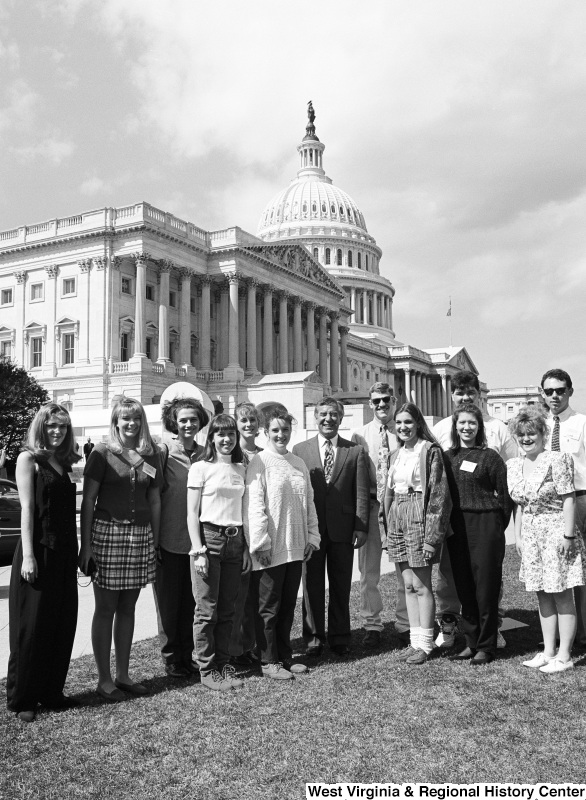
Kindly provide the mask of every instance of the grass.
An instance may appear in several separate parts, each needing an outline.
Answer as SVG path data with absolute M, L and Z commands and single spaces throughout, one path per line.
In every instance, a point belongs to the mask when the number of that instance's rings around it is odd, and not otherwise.
M 443 655 L 416 669 L 397 662 L 398 642 L 392 630 L 395 577 L 386 575 L 381 582 L 385 603 L 384 648 L 373 653 L 361 649 L 356 586 L 353 590 L 353 655 L 348 662 L 326 657 L 309 674 L 285 685 L 255 676 L 247 678 L 243 689 L 224 695 L 209 692 L 191 681 L 172 681 L 163 675 L 155 638 L 133 646 L 133 670 L 151 690 L 151 696 L 112 706 L 102 702 L 94 692 L 96 680 L 93 659 L 87 656 L 72 662 L 66 690 L 86 703 L 83 708 L 61 713 L 40 713 L 35 723 L 25 727 L 11 714 L 0 715 L 2 760 L 0 800 L 75 798 L 235 800 L 253 798 L 286 800 L 305 797 L 305 782 L 558 783 L 586 783 L 586 768 L 583 750 L 586 677 L 583 658 L 574 672 L 550 677 L 521 666 L 522 657 L 536 653 L 541 638 L 535 598 L 518 582 L 518 558 L 509 546 L 505 563 L 505 604 L 509 615 L 530 625 L 507 633 L 508 647 L 495 663 L 481 669 L 451 662 Z M 298 617 L 293 635 L 300 636 Z

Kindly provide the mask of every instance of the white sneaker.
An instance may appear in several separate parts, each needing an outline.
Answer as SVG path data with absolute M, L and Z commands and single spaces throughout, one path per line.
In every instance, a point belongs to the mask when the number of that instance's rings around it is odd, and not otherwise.
M 457 621 L 449 622 L 441 620 L 440 623 L 440 631 L 435 640 L 435 645 L 440 648 L 447 649 L 454 647 L 456 639 L 456 635 L 458 630 Z
M 507 644 L 506 641 L 502 635 L 499 630 L 497 637 L 497 649 L 502 649 L 506 648 Z
M 548 674 L 566 671 L 574 668 L 574 662 L 570 660 L 564 662 L 556 657 L 544 666 L 540 667 L 540 671 Z
M 548 664 L 555 659 L 555 656 L 551 657 L 544 656 L 544 653 L 539 653 L 531 659 L 526 661 L 522 662 L 523 666 L 531 668 L 539 669 L 544 666 Z

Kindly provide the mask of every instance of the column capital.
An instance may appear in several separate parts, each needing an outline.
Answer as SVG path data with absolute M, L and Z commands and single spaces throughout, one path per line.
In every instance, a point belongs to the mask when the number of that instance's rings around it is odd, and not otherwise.
M 92 266 L 92 259 L 86 259 L 78 261 L 78 265 L 81 272 L 82 273 L 87 273 L 91 270 Z
M 291 296 L 291 294 L 287 291 L 283 289 L 273 289 L 273 291 L 274 295 L 278 297 L 280 300 L 286 299 L 284 300 L 288 300 Z
M 197 275 L 198 280 L 202 286 L 204 285 L 211 286 L 211 284 L 215 282 L 214 281 L 212 276 L 208 274 Z
M 242 282 L 248 287 L 258 289 L 263 285 L 259 278 L 247 276 L 242 278 Z
M 121 265 L 121 258 L 118 256 L 112 256 L 109 258 L 109 262 L 112 269 L 119 270 Z
M 329 315 L 332 321 L 339 321 L 341 317 L 340 313 L 341 312 L 329 310 Z
M 139 263 L 147 264 L 150 259 L 150 255 L 146 252 L 138 251 L 132 254 L 132 257 L 134 260 L 137 267 Z
M 45 270 L 49 279 L 56 279 L 57 276 L 59 271 L 59 266 L 57 265 L 47 265 L 49 266 L 45 266 Z
M 270 284 L 263 284 L 262 287 L 263 293 L 265 296 L 269 294 L 272 295 L 275 293 L 275 287 Z
M 292 302 L 294 307 L 300 307 L 304 305 L 302 298 L 298 296 L 293 296 L 292 298 Z
M 348 334 L 350 330 L 350 328 L 346 326 L 340 324 L 339 329 L 340 334 L 344 336 Z
M 105 269 L 107 262 L 107 258 L 105 257 L 98 257 L 93 259 L 93 261 L 98 271 Z
M 243 274 L 236 271 L 235 272 L 225 273 L 225 280 L 227 285 L 234 284 L 239 285 L 243 278 Z
M 185 267 L 177 268 L 177 272 L 179 276 L 182 280 L 191 279 L 194 274 L 192 271 Z
M 304 300 L 300 302 L 302 302 L 306 309 L 307 310 L 313 310 L 314 312 L 319 308 L 318 304 L 312 301 Z
M 16 271 L 13 273 L 17 282 L 17 284 L 24 284 L 27 278 L 27 272 L 25 271 Z
M 161 260 L 158 265 L 158 270 L 159 274 L 164 273 L 169 273 L 174 270 L 175 266 L 174 262 L 170 260 Z

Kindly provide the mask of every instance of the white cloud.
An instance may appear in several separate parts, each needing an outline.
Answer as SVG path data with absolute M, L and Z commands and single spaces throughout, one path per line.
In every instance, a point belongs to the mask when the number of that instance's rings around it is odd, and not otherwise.
M 45 160 L 56 166 L 59 165 L 73 153 L 75 149 L 75 144 L 69 140 L 61 140 L 55 137 L 49 137 L 30 145 L 19 147 L 12 147 L 11 150 L 18 159 L 24 162 L 30 162 L 39 159 Z

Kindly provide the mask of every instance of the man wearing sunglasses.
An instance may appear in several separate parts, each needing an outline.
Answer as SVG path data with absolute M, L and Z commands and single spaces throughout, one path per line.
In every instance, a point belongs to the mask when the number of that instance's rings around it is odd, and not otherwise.
M 460 605 L 455 586 L 447 546 L 443 545 L 436 588 L 436 614 L 441 629 L 436 640 L 436 645 L 446 649 L 454 646 L 460 609 Z M 517 447 L 506 424 L 483 412 L 483 418 L 488 446 L 497 452 L 505 462 L 509 459 L 517 455 Z M 461 405 L 471 403 L 479 407 L 481 403 L 480 387 L 477 375 L 469 371 L 461 371 L 452 377 L 452 402 L 455 411 Z M 436 424 L 431 431 L 444 451 L 451 448 L 452 414 Z M 499 631 L 497 643 L 498 648 L 504 648 L 506 643 Z M 504 613 L 500 606 L 502 591 L 499 600 L 499 620 L 502 621 Z
M 549 438 L 545 445 L 546 449 L 571 453 L 574 463 L 574 483 L 576 499 L 576 523 L 584 536 L 586 531 L 586 415 L 575 412 L 569 405 L 573 390 L 572 381 L 568 373 L 558 368 L 547 371 L 542 377 L 540 392 L 548 411 Z M 585 587 L 576 587 L 574 591 L 577 613 L 577 627 L 576 640 L 582 647 L 586 646 L 586 594 Z
M 360 573 L 360 615 L 366 634 L 363 641 L 364 646 L 374 648 L 379 646 L 381 634 L 383 628 L 381 614 L 383 606 L 382 599 L 378 586 L 380 581 L 382 546 L 382 538 L 378 519 L 381 497 L 386 483 L 389 455 L 396 450 L 398 445 L 394 432 L 393 416 L 395 408 L 395 399 L 388 383 L 377 382 L 371 386 L 369 392 L 369 405 L 374 414 L 374 419 L 366 425 L 351 431 L 351 441 L 361 445 L 368 455 L 368 463 L 370 479 L 370 506 L 369 529 L 366 543 L 358 552 L 358 561 Z M 409 627 L 403 593 L 402 606 L 398 597 L 396 629 L 402 633 L 408 631 Z M 400 607 L 404 607 L 402 621 Z

